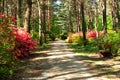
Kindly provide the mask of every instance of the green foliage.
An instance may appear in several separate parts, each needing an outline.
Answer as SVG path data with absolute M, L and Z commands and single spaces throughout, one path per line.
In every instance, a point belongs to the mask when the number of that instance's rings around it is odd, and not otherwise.
M 83 38 L 80 36 L 74 36 L 73 39 L 73 43 L 83 43 Z
M 112 44 L 112 53 L 114 54 L 118 54 L 118 50 L 120 49 L 120 33 L 111 32 L 107 34 L 106 37 L 106 42 L 110 44 Z
M 97 24 L 98 26 L 98 31 L 101 31 L 102 29 L 102 16 L 100 16 L 99 15 Z
M 0 79 L 3 80 L 7 80 L 7 78 L 13 74 L 13 70 L 15 69 L 13 69 L 17 63 L 16 62 L 13 56 L 14 52 L 15 51 L 12 51 L 15 45 L 14 38 L 15 40 L 15 36 L 13 35 L 11 29 L 12 27 L 13 26 L 8 23 L 9 21 L 9 17 L 5 17 L 3 14 L 1 18 L 0 16 L 0 19 L 4 19 L 2 20 L 4 21 L 0 22 Z
M 112 24 L 113 26 L 112 21 L 112 20 L 111 16 L 107 16 L 107 27 L 108 29 L 112 29 Z
M 11 26 L 7 23 L 7 21 L 3 22 L 1 22 L 0 25 L 0 58 L 1 56 L 0 60 L 1 58 L 0 64 L 3 63 L 5 64 L 9 62 L 11 63 L 13 59 L 11 50 L 12 50 L 15 44 L 14 41 L 14 37 L 11 33 L 11 28 L 10 30 Z M 8 20 L 8 18 L 5 19 Z M 11 38 L 11 36 L 12 36 L 12 37 Z
M 15 71 L 11 68 L 9 67 L 8 69 L 8 66 L 1 66 L 0 69 L 0 78 L 1 80 L 5 80 L 9 78 L 9 80 L 11 76 L 12 78 L 12 76 L 14 72 Z
M 75 43 L 69 43 L 68 46 L 74 50 L 76 52 L 82 55 L 88 55 L 92 53 L 96 53 L 97 47 L 95 43 L 91 42 L 89 42 L 85 47 L 83 44 Z
M 34 39 L 39 39 L 39 26 L 40 24 L 38 18 L 35 18 L 34 21 L 34 26 L 32 26 L 32 30 L 30 32 L 32 35 L 32 39 L 36 40 Z
M 18 63 L 15 63 L 15 61 L 12 55 L 10 54 L 13 54 L 9 52 L 9 48 L 10 50 L 11 48 L 12 47 L 10 43 L 3 43 L 5 44 L 0 44 L 0 78 L 1 80 L 5 80 L 9 77 L 13 75 L 13 69 L 14 71 L 13 67 Z
M 39 32 L 40 31 L 33 30 L 32 29 L 30 33 L 32 34 L 32 39 L 34 40 L 39 39 L 39 34 L 38 36 Z
M 56 37 L 55 33 L 51 31 L 48 31 L 47 33 L 49 36 L 50 37 L 46 39 L 51 40 L 54 41 Z M 49 39 L 49 38 L 50 38 L 51 39 Z
M 106 49 L 104 46 L 107 44 L 108 46 L 108 44 L 111 45 L 111 53 L 114 55 L 118 55 L 120 47 L 120 33 L 116 33 L 115 31 L 111 30 L 109 30 L 107 34 L 103 36 L 102 35 L 99 39 L 99 44 L 101 45 L 101 49 L 107 50 Z
M 68 33 L 66 32 L 64 32 L 60 34 L 61 39 L 63 40 L 67 39 Z
M 113 44 L 120 41 L 120 34 L 115 32 L 116 31 L 110 30 L 109 30 L 107 35 L 105 36 L 106 38 L 105 37 L 105 42 L 109 43 L 113 43 Z
M 58 37 L 59 37 L 61 30 L 59 26 L 51 26 L 50 32 L 51 30 L 51 35 L 55 37 L 55 38 Z
M 98 31 L 101 31 L 103 29 L 102 26 L 102 17 L 103 16 L 99 15 L 97 24 L 98 28 Z M 112 29 L 112 24 L 113 26 L 112 22 L 112 19 L 110 15 L 108 15 L 107 18 L 107 29 Z M 95 25 L 95 24 L 94 23 L 94 25 Z

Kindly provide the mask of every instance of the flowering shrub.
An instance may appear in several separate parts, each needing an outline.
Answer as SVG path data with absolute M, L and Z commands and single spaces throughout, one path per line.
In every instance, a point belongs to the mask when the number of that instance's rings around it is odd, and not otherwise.
M 36 44 L 37 46 L 37 41 L 35 41 L 31 40 L 32 37 L 24 28 L 18 27 L 17 28 L 13 27 L 12 30 L 14 35 L 16 36 L 15 41 L 15 45 L 14 50 L 18 53 L 14 55 L 16 56 L 14 57 L 24 56 L 28 57 L 29 55 L 29 50 L 31 50 L 35 49 Z
M 1 12 L 0 14 L 0 18 L 4 18 L 5 17 Z
M 35 49 L 36 44 L 37 46 L 37 41 L 33 41 L 32 38 L 32 37 L 24 28 L 13 26 L 15 25 L 13 25 L 9 23 L 13 23 L 13 24 L 17 22 L 14 16 L 10 17 L 7 17 L 1 13 L 0 14 L 0 76 L 1 74 L 0 79 L 3 80 L 8 80 L 8 77 L 10 80 L 10 76 L 12 76 L 14 72 L 14 69 L 17 63 L 16 64 L 16 59 L 18 59 L 18 57 L 29 56 L 29 50 L 31 50 Z
M 82 33 L 83 32 L 78 32 L 76 33 L 69 33 L 68 38 L 67 36 L 66 42 L 70 43 L 75 42 L 75 43 L 78 42 L 83 42 L 81 41 L 83 36 Z M 77 39 L 77 40 L 76 41 L 76 39 Z M 73 42 L 73 40 L 74 40 L 74 41 Z
M 14 35 L 9 34 L 12 32 L 11 27 L 8 23 L 8 21 L 9 19 L 2 14 L 0 12 L 0 19 L 4 19 L 4 21 L 0 23 L 0 55 L 2 55 L 2 59 L 4 60 L 4 58 L 7 59 L 4 57 L 9 56 L 4 53 L 8 53 L 10 49 L 11 50 L 13 48 L 15 43 L 14 42 L 14 36 L 13 38 Z M 11 38 L 11 36 L 12 36 L 12 37 Z M 5 56 L 5 55 L 6 55 L 7 56 Z
M 4 15 L 0 13 L 0 76 L 1 74 L 0 79 L 3 80 L 7 80 L 7 78 L 11 76 L 13 73 L 13 68 L 15 65 L 16 64 L 15 61 L 13 54 L 14 51 L 12 51 L 14 47 L 15 43 L 14 39 L 15 39 L 14 35 L 10 34 L 12 33 L 11 27 L 8 22 L 9 22 L 9 18 Z
M 10 21 L 14 23 L 16 23 L 16 20 L 14 16 L 10 17 L 7 17 L 0 13 L 0 19 L 3 19 L 3 22 L 1 22 L 0 27 L 0 36 L 1 34 L 0 39 L 0 45 L 1 43 L 0 47 L 4 47 L 2 46 L 6 44 L 8 46 L 5 46 L 4 51 L 8 51 L 6 52 L 12 54 L 17 60 L 17 58 L 23 56 L 21 57 L 25 56 L 27 57 L 28 55 L 29 57 L 29 50 L 31 50 L 35 49 L 36 44 L 37 46 L 37 41 L 33 41 L 32 38 L 32 37 L 25 29 L 21 27 L 17 27 L 13 25 L 8 23 Z M 6 47 L 10 46 L 9 47 L 9 48 Z M 2 53 L 1 51 L 0 53 Z
M 80 36 L 74 36 L 72 42 L 75 43 L 83 43 L 83 38 Z
M 10 19 L 13 23 L 17 23 L 16 17 L 15 16 L 11 16 Z
M 67 36 L 66 42 L 71 43 L 72 43 L 72 34 L 74 33 L 69 33 L 68 38 Z
M 72 33 L 69 34 L 66 40 L 66 42 L 70 43 L 75 42 L 82 43 L 83 38 L 82 40 L 83 37 L 83 34 L 80 30 L 80 32 Z M 98 36 L 101 36 L 105 34 L 105 31 L 100 31 L 96 32 L 95 30 L 91 30 L 86 32 L 86 36 L 87 40 L 91 41 L 95 41 L 97 36 L 98 33 Z
M 8 80 L 7 78 L 11 79 L 9 77 L 13 75 L 15 66 L 16 66 L 16 59 L 18 59 L 18 57 L 23 56 L 21 57 L 25 56 L 29 56 L 29 50 L 31 50 L 35 49 L 36 44 L 37 46 L 37 41 L 33 41 L 32 38 L 32 37 L 24 28 L 13 26 L 15 25 L 13 25 L 9 23 L 13 23 L 13 24 L 17 22 L 14 16 L 10 17 L 7 17 L 1 13 L 0 14 L 0 75 L 3 75 L 1 76 L 0 77 L 0 79 L 4 80 Z
M 92 30 L 88 32 L 87 35 L 88 38 L 95 37 L 96 37 L 96 31 Z
M 98 39 L 100 40 L 98 40 L 99 44 L 101 50 L 107 51 L 113 55 L 111 56 L 115 56 L 120 55 L 120 51 L 119 53 L 120 49 L 120 32 L 116 33 L 116 32 L 112 30 L 112 31 L 109 32 L 108 30 L 108 33 L 106 35 L 102 36 L 101 35 Z

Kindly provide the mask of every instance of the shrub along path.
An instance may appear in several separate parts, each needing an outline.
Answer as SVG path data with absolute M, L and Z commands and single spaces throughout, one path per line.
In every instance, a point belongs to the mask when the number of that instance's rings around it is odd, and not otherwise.
M 86 56 L 81 56 L 75 53 L 69 48 L 68 47 L 64 41 L 58 40 L 50 44 L 51 46 L 51 48 L 47 50 L 41 51 L 36 51 L 33 53 L 33 57 L 29 59 L 28 63 L 26 65 L 26 63 L 19 69 L 21 69 L 18 74 L 20 76 L 16 76 L 16 78 L 21 77 L 22 79 L 23 80 L 120 80 L 120 75 L 119 77 L 120 72 L 120 68 L 116 69 L 116 71 L 112 71 L 111 72 L 110 67 L 114 67 L 110 65 L 105 65 L 102 63 L 106 61 L 105 60 L 101 61 L 100 58 L 95 58 L 91 60 L 89 59 L 92 59 Z M 120 60 L 119 63 L 116 64 L 120 65 Z M 108 69 L 107 70 L 107 71 L 104 70 Z M 97 64 L 96 62 L 97 60 Z

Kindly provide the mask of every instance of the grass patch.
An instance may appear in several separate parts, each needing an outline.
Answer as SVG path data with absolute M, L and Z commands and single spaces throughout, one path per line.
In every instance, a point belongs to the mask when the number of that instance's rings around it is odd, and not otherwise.
M 88 43 L 85 47 L 83 44 L 75 43 L 69 43 L 68 46 L 73 49 L 73 51 L 77 53 L 86 55 L 89 54 L 95 53 L 99 50 L 98 49 L 95 43 Z
M 41 50 L 39 51 L 45 50 L 50 48 L 50 45 L 45 43 L 41 46 L 39 45 L 37 46 L 37 50 Z M 36 51 L 36 50 L 35 49 L 35 51 Z

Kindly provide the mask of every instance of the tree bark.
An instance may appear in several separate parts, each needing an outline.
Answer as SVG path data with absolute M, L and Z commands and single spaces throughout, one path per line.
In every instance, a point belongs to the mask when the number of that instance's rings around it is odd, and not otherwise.
M 22 26 L 22 8 L 21 10 L 22 4 L 22 0 L 18 0 L 17 4 L 18 2 L 17 7 L 18 12 L 17 10 L 18 13 L 17 16 L 17 26 Z
M 74 0 L 74 12 L 76 23 L 76 32 L 79 32 L 80 31 L 79 22 L 79 17 L 77 13 L 77 0 Z
M 27 10 L 26 8 L 25 18 L 24 27 L 27 31 L 28 32 L 30 33 L 30 28 L 31 26 L 30 21 L 31 17 L 32 5 L 32 0 L 27 0 Z
M 103 2 L 103 12 L 102 10 L 103 16 L 103 31 L 104 29 L 106 33 L 107 31 L 107 22 L 106 9 L 106 0 L 102 0 Z
M 37 0 L 38 9 L 39 15 L 38 14 L 39 24 L 39 44 L 42 45 L 43 44 L 42 39 L 42 33 L 41 28 L 42 30 L 41 21 L 41 4 L 39 0 Z
M 80 0 L 81 4 L 81 11 L 82 19 L 81 17 L 82 21 L 82 27 L 83 37 L 83 41 L 85 47 L 87 43 L 86 38 L 86 26 L 84 14 L 84 0 Z
M 47 8 L 46 4 L 46 0 L 43 0 L 42 9 L 42 27 L 43 39 L 44 43 L 46 43 L 46 8 Z

